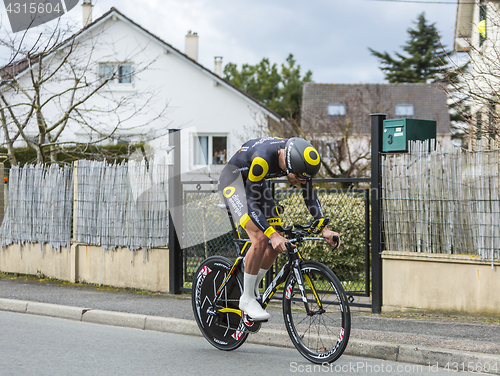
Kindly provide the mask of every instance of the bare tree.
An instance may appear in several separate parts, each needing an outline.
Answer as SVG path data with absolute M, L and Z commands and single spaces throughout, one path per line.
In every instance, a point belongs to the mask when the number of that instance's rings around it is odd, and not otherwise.
M 345 114 L 329 115 L 321 111 L 303 111 L 300 122 L 294 119 L 289 119 L 271 127 L 269 133 L 283 137 L 302 137 L 310 141 L 318 150 L 322 157 L 322 168 L 319 173 L 320 177 L 329 178 L 356 178 L 369 176 L 371 142 L 370 119 L 369 114 L 380 112 L 391 113 L 393 108 L 391 98 L 377 85 L 362 85 L 353 93 L 345 96 L 341 103 L 345 109 Z
M 58 148 L 68 144 L 90 145 L 109 139 L 118 139 L 128 133 L 144 141 L 157 136 L 150 126 L 154 121 L 164 117 L 168 103 L 162 103 L 157 91 L 152 88 L 139 92 L 133 89 L 133 82 L 141 72 L 151 68 L 158 57 L 143 58 L 147 46 L 130 47 L 125 54 L 120 38 L 110 38 L 105 25 L 98 30 L 84 30 L 74 33 L 58 24 L 55 29 L 45 31 L 34 41 L 27 43 L 24 36 L 7 38 L 0 39 L 1 48 L 10 52 L 9 63 L 1 68 L 0 101 L 0 119 L 4 144 L 7 148 L 11 165 L 17 165 L 13 147 L 21 141 L 37 152 L 37 163 L 55 161 Z M 129 86 L 129 90 L 122 89 Z
M 472 150 L 500 148 L 500 16 L 498 4 L 493 2 L 480 2 L 480 19 L 478 25 L 470 25 L 474 32 L 479 31 L 471 38 L 460 38 L 459 43 L 464 49 L 461 59 L 454 61 L 456 77 L 448 75 L 449 90 L 455 92 L 460 105 L 456 107 L 456 112 L 462 116 L 465 125 L 462 130 L 465 134 L 466 147 Z M 464 60 L 469 62 L 465 70 L 460 68 Z

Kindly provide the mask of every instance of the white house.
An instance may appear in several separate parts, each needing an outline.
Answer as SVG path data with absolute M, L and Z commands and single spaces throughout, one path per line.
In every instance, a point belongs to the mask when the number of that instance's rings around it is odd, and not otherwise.
M 470 59 L 470 67 L 468 72 L 463 76 L 466 94 L 470 96 L 470 100 L 472 119 L 471 130 L 469 134 L 469 145 L 471 149 L 498 146 L 499 127 L 498 122 L 498 110 L 500 82 L 500 56 L 499 52 L 500 42 L 500 2 L 489 0 L 472 1 L 458 0 L 454 46 L 455 52 L 466 52 Z
M 98 141 L 102 131 L 111 134 L 114 140 L 120 142 L 147 141 L 157 154 L 168 150 L 168 129 L 181 129 L 182 155 L 182 172 L 187 173 L 197 171 L 216 175 L 230 156 L 237 151 L 244 139 L 259 135 L 259 130 L 273 122 L 280 122 L 280 116 L 221 78 L 222 58 L 216 56 L 213 71 L 197 63 L 198 47 L 198 34 L 189 32 L 186 38 L 186 49 L 183 53 L 130 19 L 116 9 L 112 8 L 94 21 L 87 24 L 83 29 L 60 45 L 53 58 L 57 64 L 71 46 L 71 40 L 79 45 L 72 57 L 85 70 L 84 79 L 95 83 L 115 71 L 116 77 L 102 88 L 99 95 L 92 96 L 83 106 L 87 111 L 87 121 L 92 127 L 84 126 L 75 115 L 68 120 L 68 125 L 59 137 L 58 142 L 71 142 L 77 140 L 81 142 Z M 23 67 L 16 72 L 18 82 L 30 86 L 30 69 Z M 54 104 L 48 110 L 47 121 L 59 117 L 64 105 Z M 54 82 L 48 92 L 63 92 L 65 82 Z M 37 134 L 36 123 L 32 122 L 26 129 L 34 138 Z M 89 2 L 84 4 L 84 21 L 90 21 Z M 124 105 L 113 113 L 106 113 L 105 109 L 113 108 L 118 103 Z M 14 102 L 21 93 L 11 90 L 9 99 Z M 61 102 L 67 102 L 72 99 L 63 96 Z

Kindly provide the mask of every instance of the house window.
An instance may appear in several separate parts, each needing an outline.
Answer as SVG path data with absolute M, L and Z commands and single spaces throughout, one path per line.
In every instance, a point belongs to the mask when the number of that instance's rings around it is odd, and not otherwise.
M 328 107 L 328 115 L 331 116 L 345 116 L 346 112 L 346 109 L 344 104 L 336 103 L 334 104 L 329 104 Z
M 110 79 L 109 83 L 130 84 L 132 83 L 132 65 L 127 63 L 100 63 L 99 66 L 99 73 L 101 80 Z
M 114 71 L 114 66 L 109 64 L 100 64 L 100 76 L 101 80 L 105 80 L 104 79 L 113 77 Z
M 414 105 L 412 104 L 397 104 L 395 107 L 395 116 L 401 118 L 413 118 L 414 114 Z
M 227 163 L 227 136 L 203 135 L 198 135 L 194 137 L 194 153 L 193 157 L 195 165 L 207 165 L 209 164 L 214 165 L 218 164 L 222 165 Z
M 131 65 L 119 65 L 118 70 L 118 83 L 131 83 L 131 73 L 132 75 Z

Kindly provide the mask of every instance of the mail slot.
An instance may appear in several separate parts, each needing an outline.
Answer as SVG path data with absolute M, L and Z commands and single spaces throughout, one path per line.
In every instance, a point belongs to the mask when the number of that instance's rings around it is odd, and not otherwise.
M 413 119 L 401 118 L 403 119 L 392 119 L 384 120 L 383 125 L 383 138 L 382 151 L 390 153 L 401 152 L 408 152 L 408 141 L 420 141 L 434 139 L 436 138 L 436 121 L 431 120 Z

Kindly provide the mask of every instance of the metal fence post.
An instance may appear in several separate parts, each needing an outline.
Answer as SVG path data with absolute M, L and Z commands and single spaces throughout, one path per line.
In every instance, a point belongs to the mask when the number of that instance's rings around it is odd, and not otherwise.
M 386 118 L 386 114 L 371 114 L 371 186 L 372 192 L 371 196 L 372 214 L 372 237 L 371 241 L 372 273 L 372 313 L 381 313 L 382 303 L 382 286 L 381 233 L 382 229 L 381 216 L 381 164 L 380 154 L 382 150 L 383 122 Z
M 178 235 L 183 224 L 182 215 L 182 197 L 181 174 L 181 143 L 180 130 L 174 129 L 169 129 L 169 145 L 174 147 L 169 153 L 173 153 L 173 163 L 170 164 L 168 170 L 169 174 L 168 187 L 169 223 L 169 291 L 172 294 L 180 294 L 183 283 L 182 250 L 180 246 Z M 174 221 L 179 227 L 179 232 L 175 227 Z
M 73 217 L 73 229 L 72 233 L 73 241 L 76 242 L 77 232 L 77 225 L 78 203 L 78 161 L 74 161 L 76 162 L 73 162 L 73 213 L 72 211 Z

